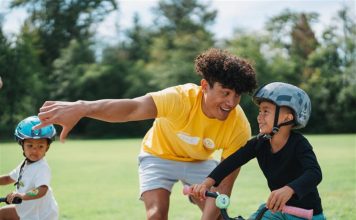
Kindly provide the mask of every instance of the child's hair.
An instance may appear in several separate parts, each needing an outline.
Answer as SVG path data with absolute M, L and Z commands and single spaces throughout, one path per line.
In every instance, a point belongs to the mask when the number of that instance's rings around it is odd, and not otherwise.
M 33 130 L 32 128 L 37 125 L 41 123 L 39 118 L 36 116 L 30 116 L 21 121 L 17 126 L 14 133 L 15 138 L 18 143 L 22 146 L 25 139 L 41 139 L 46 138 L 48 141 L 48 145 L 50 145 L 55 139 L 56 131 L 54 126 L 52 125 L 47 126 L 39 129 Z
M 212 48 L 197 56 L 195 60 L 195 69 L 198 75 L 202 76 L 209 84 L 211 88 L 215 82 L 221 83 L 223 87 L 235 90 L 235 92 L 239 94 L 248 93 L 252 93 L 257 86 L 256 76 L 253 67 L 245 60 L 237 57 L 225 51 L 216 48 Z

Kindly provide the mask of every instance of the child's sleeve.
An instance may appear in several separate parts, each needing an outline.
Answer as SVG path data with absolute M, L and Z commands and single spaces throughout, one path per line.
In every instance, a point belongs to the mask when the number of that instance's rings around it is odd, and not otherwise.
M 222 161 L 208 176 L 209 177 L 215 180 L 214 188 L 215 187 L 217 187 L 223 179 L 235 170 L 245 164 L 250 160 L 256 156 L 255 145 L 258 141 L 254 138 L 246 143 L 246 145 L 238 150 L 234 153 Z
M 35 181 L 35 186 L 36 188 L 43 185 L 48 186 L 50 186 L 51 176 L 51 171 L 49 167 L 50 166 L 42 166 L 36 174 Z
M 14 169 L 8 174 L 12 180 L 17 181 L 19 175 L 20 165 Z
M 157 118 L 169 118 L 169 120 L 173 121 L 177 121 L 181 120 L 180 116 L 184 115 L 184 114 L 188 108 L 188 110 L 190 109 L 189 104 L 189 100 L 185 97 L 184 93 L 180 92 L 182 88 L 177 86 L 175 87 L 170 87 L 160 91 L 148 93 L 153 99 L 157 109 Z
M 315 189 L 322 179 L 322 173 L 315 154 L 309 142 L 305 139 L 303 139 L 300 144 L 297 145 L 296 149 L 296 153 L 297 159 L 301 165 L 303 170 L 302 175 L 287 185 L 291 187 L 295 192 L 297 196 L 301 199 L 307 194 Z

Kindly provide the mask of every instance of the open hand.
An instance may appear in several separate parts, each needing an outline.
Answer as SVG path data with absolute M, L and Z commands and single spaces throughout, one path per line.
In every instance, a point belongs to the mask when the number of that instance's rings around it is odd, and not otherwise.
M 40 109 L 40 114 L 39 112 L 38 116 L 42 123 L 38 125 L 32 129 L 38 129 L 47 126 L 51 124 L 56 124 L 62 126 L 62 130 L 60 136 L 60 141 L 63 142 L 71 130 L 78 122 L 81 118 L 85 116 L 87 109 L 81 101 L 74 102 L 56 101 L 46 101 Z

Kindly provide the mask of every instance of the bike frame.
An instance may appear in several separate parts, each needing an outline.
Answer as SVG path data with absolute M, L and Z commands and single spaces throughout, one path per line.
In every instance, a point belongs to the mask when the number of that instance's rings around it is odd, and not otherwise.
M 205 191 L 205 196 L 214 198 L 216 199 L 215 203 L 216 205 L 220 210 L 222 216 L 224 220 L 244 220 L 244 218 L 240 216 L 233 218 L 229 217 L 228 212 L 227 214 L 227 209 L 230 203 L 230 199 L 227 195 L 218 193 L 219 192 L 215 192 Z M 313 215 L 313 209 L 309 210 L 291 206 L 290 206 L 285 205 L 282 211 L 283 212 L 289 214 L 294 215 L 298 217 L 303 218 L 310 220 L 312 219 Z M 255 220 L 260 220 L 268 209 L 264 207 L 258 214 Z M 191 190 L 188 185 L 183 188 L 183 194 L 185 195 L 189 195 L 191 194 Z

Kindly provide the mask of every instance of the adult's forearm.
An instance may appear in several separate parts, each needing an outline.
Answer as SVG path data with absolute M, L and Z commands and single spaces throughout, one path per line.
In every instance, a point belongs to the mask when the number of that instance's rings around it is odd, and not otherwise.
M 228 175 L 219 185 L 218 187 L 214 188 L 214 192 L 215 190 L 221 194 L 225 194 L 229 196 L 230 196 L 232 191 L 235 180 L 239 173 L 240 169 L 238 169 Z M 202 219 L 203 220 L 219 219 L 220 211 L 216 206 L 215 203 L 215 199 L 209 197 L 206 201 L 203 212 Z
M 90 101 L 79 101 L 83 105 L 84 105 L 86 110 L 85 117 L 93 118 L 96 119 L 109 122 L 124 122 L 129 121 L 130 117 L 129 119 L 130 114 L 134 109 L 134 105 L 132 104 L 130 100 L 124 99 L 117 100 L 113 99 L 102 99 L 104 100 Z
M 156 117 L 157 111 L 153 99 L 149 96 L 145 96 L 132 99 L 106 99 L 94 101 L 77 101 L 84 106 L 86 110 L 85 117 L 87 117 L 109 122 L 118 122 L 137 121 L 142 120 L 151 119 Z
M 234 183 L 240 171 L 240 168 L 237 169 L 231 173 L 226 177 L 224 179 L 219 185 L 219 186 L 215 188 L 215 190 L 222 194 L 225 194 L 230 196 L 233 188 Z

